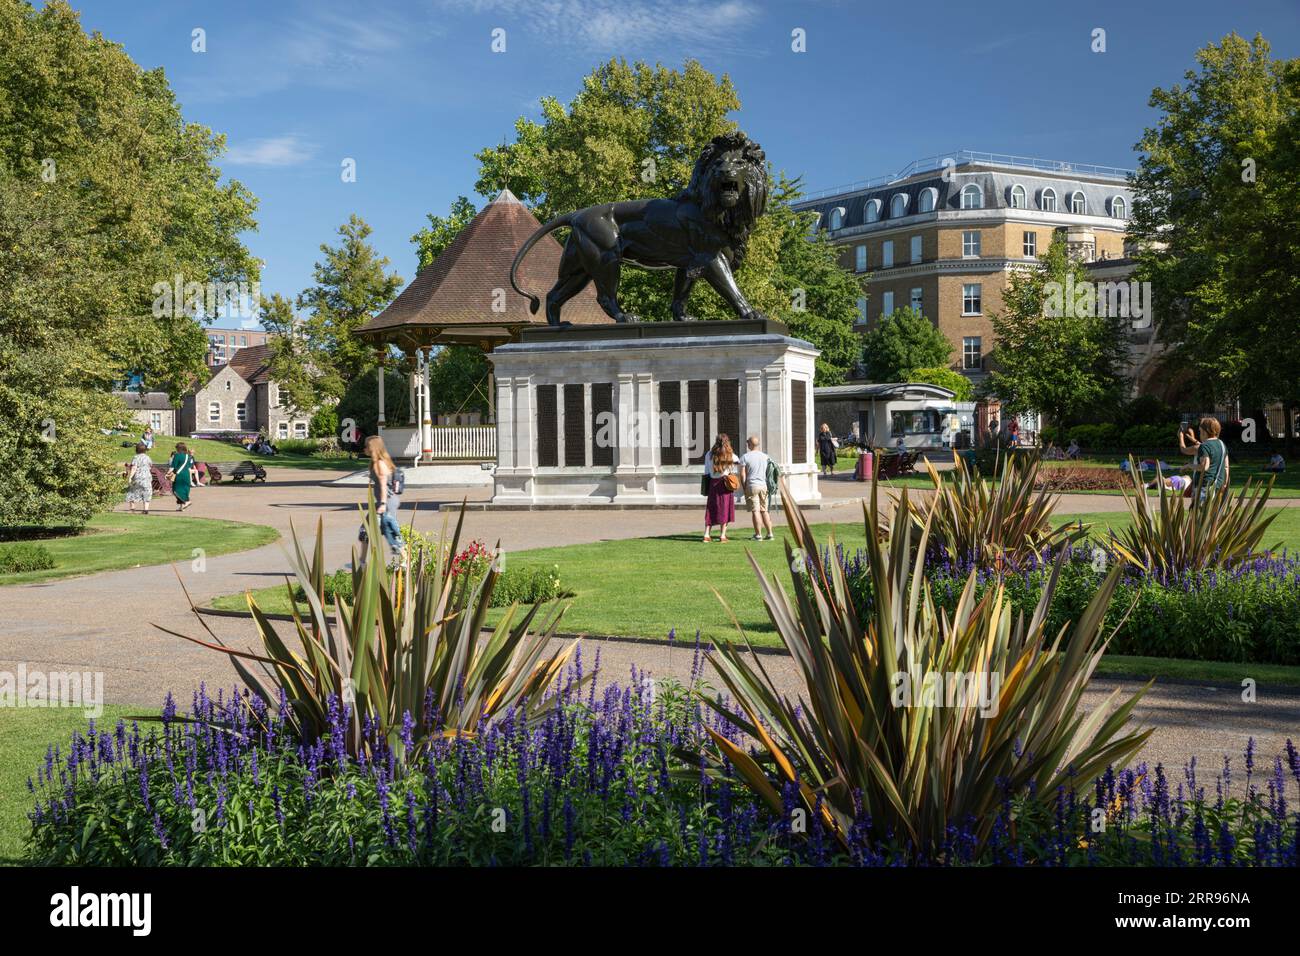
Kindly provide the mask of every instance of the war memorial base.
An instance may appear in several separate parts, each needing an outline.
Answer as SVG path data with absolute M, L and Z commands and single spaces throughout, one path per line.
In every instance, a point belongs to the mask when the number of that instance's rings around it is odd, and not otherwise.
M 717 433 L 727 432 L 739 455 L 747 435 L 756 434 L 781 468 L 792 499 L 802 506 L 819 505 L 812 402 L 816 347 L 791 337 L 783 324 L 765 319 L 709 322 L 656 322 L 527 329 L 517 341 L 490 352 L 496 387 L 497 461 L 490 507 L 523 509 L 701 507 L 703 463 Z

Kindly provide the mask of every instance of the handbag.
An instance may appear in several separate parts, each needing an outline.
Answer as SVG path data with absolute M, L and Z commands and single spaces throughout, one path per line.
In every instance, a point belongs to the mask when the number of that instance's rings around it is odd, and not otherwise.
M 709 491 L 710 477 L 707 472 L 701 476 L 701 489 L 700 491 L 701 495 L 707 496 Z
M 737 474 L 733 472 L 722 477 L 728 491 L 734 492 L 740 489 L 740 480 Z

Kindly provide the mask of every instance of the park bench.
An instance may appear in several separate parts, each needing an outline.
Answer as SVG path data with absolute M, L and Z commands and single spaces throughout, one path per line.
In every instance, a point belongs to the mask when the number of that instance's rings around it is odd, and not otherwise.
M 877 477 L 884 479 L 890 479 L 915 472 L 917 456 L 910 452 L 903 451 L 881 455 L 877 468 Z
M 230 481 L 241 482 L 245 478 L 249 478 L 254 482 L 265 482 L 267 475 L 266 471 L 262 466 L 251 460 L 245 460 L 236 465 L 229 473 Z

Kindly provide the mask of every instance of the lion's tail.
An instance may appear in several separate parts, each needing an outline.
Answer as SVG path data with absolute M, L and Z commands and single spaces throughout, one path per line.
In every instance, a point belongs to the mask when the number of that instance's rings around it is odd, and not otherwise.
M 529 300 L 530 313 L 536 314 L 540 306 L 540 298 L 521 289 L 517 282 L 516 277 L 517 268 L 532 246 L 543 236 L 552 232 L 557 229 L 570 225 L 572 212 L 551 220 L 537 230 L 526 240 L 517 253 L 511 267 L 509 276 L 511 285 L 516 292 Z

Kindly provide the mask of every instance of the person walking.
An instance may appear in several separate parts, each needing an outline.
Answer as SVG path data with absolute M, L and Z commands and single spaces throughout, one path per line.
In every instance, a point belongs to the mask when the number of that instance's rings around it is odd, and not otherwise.
M 708 483 L 706 510 L 706 528 L 703 539 L 705 543 L 713 541 L 711 536 L 713 527 L 720 526 L 719 542 L 729 541 L 726 534 L 727 525 L 735 521 L 735 510 L 733 494 L 740 486 L 740 480 L 737 473 L 738 463 L 727 434 L 719 433 L 706 460 Z
M 1193 480 L 1198 500 L 1203 501 L 1213 493 L 1229 484 L 1230 477 L 1229 458 L 1226 446 L 1220 438 L 1221 426 L 1217 418 L 1206 416 L 1199 421 L 1200 441 L 1190 427 L 1179 430 L 1178 438 L 1180 453 L 1194 457 Z
M 185 443 L 179 441 L 170 460 L 167 476 L 172 486 L 172 492 L 178 504 L 177 511 L 186 511 L 190 505 L 191 482 L 194 466 L 194 460 Z
M 817 436 L 817 442 L 822 476 L 828 476 L 832 474 L 836 465 L 837 457 L 838 441 L 831 432 L 828 424 L 823 422 Z
M 404 474 L 394 463 L 382 438 L 376 434 L 366 438 L 365 451 L 370 460 L 370 486 L 373 494 L 380 530 L 396 560 L 401 561 L 405 556 L 405 547 L 397 517 L 400 506 L 400 497 L 404 490 Z
M 769 491 L 767 479 L 770 457 L 760 449 L 760 438 L 756 435 L 750 435 L 746 441 L 747 451 L 740 459 L 740 477 L 755 530 L 751 540 L 764 540 L 763 532 L 766 528 L 766 540 L 772 540 L 774 536 L 769 509 Z
M 152 462 L 147 453 L 147 447 L 142 440 L 135 445 L 136 453 L 128 467 L 128 489 L 126 495 L 128 511 L 134 513 L 136 503 L 141 504 L 143 515 L 148 515 L 152 494 Z

